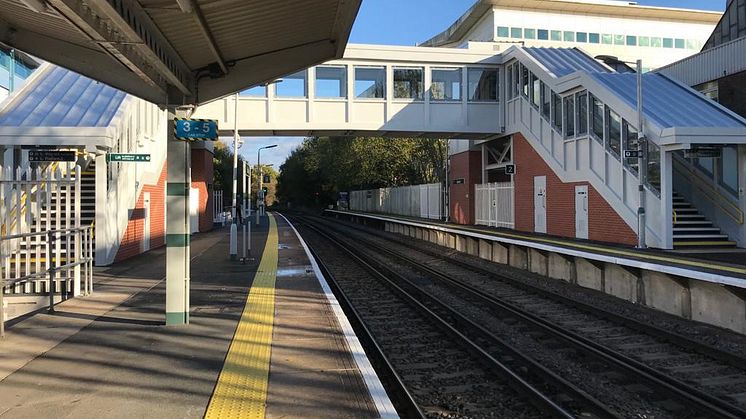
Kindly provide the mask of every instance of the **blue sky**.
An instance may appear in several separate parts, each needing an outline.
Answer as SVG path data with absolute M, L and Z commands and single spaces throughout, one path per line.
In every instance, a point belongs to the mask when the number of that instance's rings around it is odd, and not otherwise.
M 426 40 L 444 30 L 474 4 L 475 0 L 364 0 L 349 39 L 351 43 L 387 44 L 392 45 L 413 45 Z M 273 163 L 277 169 L 289 154 L 303 139 L 295 137 L 245 137 L 245 144 L 241 149 L 241 154 L 252 164 L 256 163 L 257 148 L 272 144 L 278 144 L 277 148 L 262 151 L 262 160 L 267 163 Z M 723 11 L 727 0 L 638 0 L 639 5 L 686 8 Z

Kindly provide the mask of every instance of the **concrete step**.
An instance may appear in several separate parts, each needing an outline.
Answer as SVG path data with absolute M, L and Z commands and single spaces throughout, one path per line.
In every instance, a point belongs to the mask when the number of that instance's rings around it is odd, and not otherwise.
M 675 248 L 687 247 L 688 248 L 695 248 L 699 247 L 706 248 L 735 248 L 737 245 L 737 243 L 733 241 L 674 241 L 673 244 Z

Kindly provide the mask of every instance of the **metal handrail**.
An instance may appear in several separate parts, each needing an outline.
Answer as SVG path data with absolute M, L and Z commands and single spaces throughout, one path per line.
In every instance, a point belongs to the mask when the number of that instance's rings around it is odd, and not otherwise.
M 43 232 L 31 232 L 4 236 L 0 236 L 0 242 L 38 236 L 46 236 L 47 267 L 45 271 L 34 272 L 33 274 L 26 273 L 23 277 L 15 278 L 8 280 L 0 277 L 0 338 L 5 336 L 5 323 L 4 296 L 6 286 L 41 277 L 48 276 L 49 280 L 48 294 L 49 298 L 48 310 L 50 314 L 54 313 L 54 295 L 56 291 L 55 279 L 57 271 L 66 270 L 80 266 L 86 266 L 84 282 L 85 295 L 92 293 L 93 289 L 93 235 L 94 227 L 90 226 L 51 230 Z M 54 243 L 58 240 L 69 237 L 75 237 L 76 256 L 73 262 L 69 262 L 69 256 L 65 257 L 67 264 L 56 266 L 58 259 L 53 256 Z M 10 256 L 0 255 L 3 262 Z
M 8 214 L 8 218 L 13 219 L 18 207 L 22 208 L 20 215 L 22 216 L 26 213 L 26 208 L 25 203 L 27 199 L 27 193 L 23 192 L 19 198 L 19 202 L 16 204 L 16 208 L 13 208 Z M 37 189 L 45 187 L 47 183 L 51 183 L 56 182 L 56 183 L 69 182 L 69 180 L 61 179 L 43 179 L 37 187 Z M 11 230 L 15 227 L 15 220 L 9 226 L 5 225 L 8 223 L 3 222 L 0 226 L 0 232 L 6 231 L 6 229 Z M 59 162 L 53 162 L 49 167 L 50 174 L 59 167 Z
M 744 223 L 744 213 L 738 205 L 718 191 L 716 188 L 709 185 L 703 186 L 706 181 L 702 179 L 700 174 L 698 174 L 696 170 L 685 166 L 685 163 L 675 160 L 676 164 L 673 165 L 674 170 L 676 170 L 684 176 L 692 175 L 692 185 L 698 188 L 708 200 L 714 204 L 738 224 L 743 225 Z M 713 192 L 716 196 L 714 199 L 709 192 Z M 684 166 L 685 171 L 679 166 Z M 730 211 L 724 204 L 730 207 Z M 729 212 L 733 209 L 734 213 Z

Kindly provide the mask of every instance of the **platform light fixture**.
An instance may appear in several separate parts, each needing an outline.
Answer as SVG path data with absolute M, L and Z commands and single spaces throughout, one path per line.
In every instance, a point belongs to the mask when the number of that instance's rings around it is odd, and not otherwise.
M 256 220 L 256 225 L 259 225 L 259 216 L 264 214 L 264 194 L 262 188 L 262 178 L 261 153 L 262 150 L 277 147 L 277 144 L 267 145 L 269 146 L 260 147 L 257 152 L 258 177 L 257 203 Z

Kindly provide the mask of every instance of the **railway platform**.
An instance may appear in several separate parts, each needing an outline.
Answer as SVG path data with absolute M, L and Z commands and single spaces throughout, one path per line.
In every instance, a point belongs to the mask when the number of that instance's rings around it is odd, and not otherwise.
M 396 417 L 395 411 L 344 314 L 296 232 L 281 216 L 271 215 L 251 230 L 252 258 L 245 264 L 228 261 L 228 235 L 225 229 L 192 237 L 192 252 L 190 325 L 166 327 L 163 316 L 165 297 L 165 247 L 97 271 L 95 292 L 90 296 L 59 303 L 55 315 L 39 313 L 14 321 L 0 345 L 0 416 L 11 418 L 64 417 L 87 418 L 114 417 L 207 418 L 320 417 Z
M 742 248 L 713 253 L 702 252 L 686 254 L 652 249 L 641 250 L 630 247 L 482 226 L 458 225 L 425 219 L 386 214 L 331 210 L 325 210 L 327 215 L 376 227 L 383 230 L 427 241 L 481 258 L 593 289 L 678 316 L 746 333 L 746 254 Z

